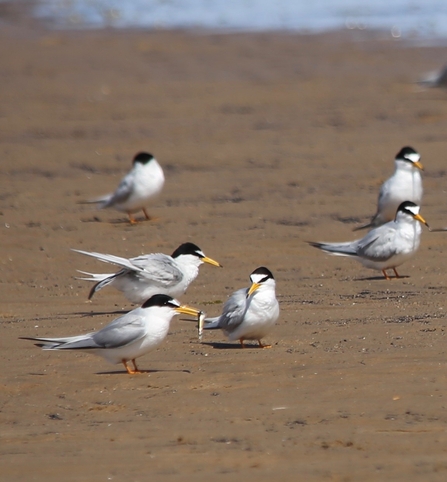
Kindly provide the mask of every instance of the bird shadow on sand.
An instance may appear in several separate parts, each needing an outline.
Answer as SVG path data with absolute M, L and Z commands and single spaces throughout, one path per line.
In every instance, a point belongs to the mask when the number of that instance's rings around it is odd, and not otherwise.
M 262 348 L 259 345 L 255 344 L 249 344 L 245 343 L 243 348 L 239 343 L 230 344 L 232 343 L 214 342 L 203 342 L 200 344 L 209 346 L 215 349 L 241 349 L 239 350 L 246 349 L 258 349 Z
M 142 370 L 138 373 L 130 375 L 123 369 L 119 370 L 106 371 L 96 372 L 96 375 L 121 375 L 132 376 L 145 375 L 155 373 L 167 373 L 171 372 L 176 373 L 184 373 L 191 374 L 191 370 L 182 369 L 176 370 L 174 369 L 170 370 L 156 369 L 146 370 Z
M 183 318 L 178 318 L 178 320 L 177 321 L 198 323 L 198 320 L 193 318 L 185 318 L 181 317 Z
M 81 219 L 81 222 L 86 223 L 100 223 L 103 221 L 100 218 L 96 216 L 92 216 L 92 217 Z
M 99 316 L 114 315 L 124 315 L 130 312 L 132 310 L 116 310 L 112 311 L 106 311 L 90 312 L 92 311 L 86 312 L 75 312 L 71 313 L 72 316 L 89 317 Z
M 103 221 L 109 224 L 116 225 L 126 225 L 130 227 L 132 227 L 147 223 L 153 221 L 152 219 L 147 219 L 143 217 L 135 217 L 135 222 L 131 223 L 129 219 L 123 218 L 117 218 L 106 221 Z
M 394 276 L 390 277 L 390 279 L 388 280 L 385 279 L 384 276 L 374 276 L 358 278 L 354 279 L 353 281 L 357 282 L 362 281 L 376 281 L 380 280 L 384 281 L 393 281 L 410 278 L 410 276 L 406 275 L 399 275 L 399 277 L 398 278 Z
M 156 222 L 158 218 L 154 217 L 155 218 L 146 219 L 145 217 L 141 217 L 135 218 L 136 223 L 131 223 L 126 217 L 120 218 L 116 218 L 109 220 L 104 220 L 95 215 L 91 217 L 80 220 L 84 223 L 103 223 L 121 226 L 126 225 L 130 227 L 135 226 L 149 222 Z

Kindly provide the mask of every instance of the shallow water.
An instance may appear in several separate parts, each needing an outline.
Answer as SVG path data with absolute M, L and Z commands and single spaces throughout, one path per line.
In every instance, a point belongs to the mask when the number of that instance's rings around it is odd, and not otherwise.
M 34 12 L 36 17 L 43 19 L 56 28 L 102 28 L 106 27 L 127 28 L 170 29 L 174 28 L 191 29 L 210 29 L 224 31 L 263 31 L 278 30 L 312 32 L 322 32 L 339 28 L 358 29 L 376 29 L 389 31 L 394 37 L 420 37 L 424 38 L 447 37 L 447 2 L 443 0 L 377 0 L 373 2 L 362 0 L 318 0 L 311 2 L 299 0 L 127 0 L 38 0 Z

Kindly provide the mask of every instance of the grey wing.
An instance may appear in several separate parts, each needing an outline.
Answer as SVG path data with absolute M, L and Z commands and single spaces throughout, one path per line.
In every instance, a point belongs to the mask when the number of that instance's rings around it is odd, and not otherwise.
M 116 190 L 111 196 L 107 203 L 106 203 L 104 207 L 112 206 L 116 204 L 120 204 L 128 200 L 128 199 L 132 193 L 134 178 L 133 173 L 128 173 L 122 180 L 118 186 Z
M 137 274 L 139 278 L 150 280 L 159 285 L 167 288 L 173 286 L 174 286 L 182 281 L 184 276 L 182 272 L 170 256 L 160 253 L 143 255 L 130 260 L 133 265 L 140 269 Z
M 379 262 L 386 261 L 396 254 L 395 236 L 396 232 L 394 228 L 387 223 L 369 232 L 365 237 L 358 241 L 357 254 L 363 258 Z
M 95 344 L 100 348 L 116 348 L 125 346 L 144 337 L 146 333 L 146 329 L 141 316 L 134 314 L 128 313 L 116 319 L 111 323 L 94 334 L 92 338 Z
M 221 316 L 219 318 L 218 326 L 222 329 L 232 331 L 238 327 L 243 321 L 246 312 L 247 304 L 247 298 L 248 288 L 243 288 L 233 293 L 229 299 L 225 302 Z
M 380 189 L 378 199 L 377 207 L 377 211 L 380 212 L 383 208 L 384 204 L 388 201 L 390 189 L 391 178 L 390 178 L 383 183 Z

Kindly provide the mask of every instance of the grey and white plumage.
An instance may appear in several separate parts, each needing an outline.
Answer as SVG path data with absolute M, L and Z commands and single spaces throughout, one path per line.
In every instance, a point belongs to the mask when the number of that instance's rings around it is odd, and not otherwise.
M 419 213 L 420 208 L 414 202 L 404 201 L 398 208 L 394 220 L 373 229 L 362 238 L 354 241 L 339 243 L 330 243 L 310 242 L 309 244 L 333 255 L 347 256 L 357 260 L 368 268 L 381 270 L 386 279 L 390 279 L 386 272 L 387 269 L 393 269 L 396 277 L 400 277 L 395 268 L 413 257 L 420 245 L 421 229 L 420 222 L 429 227 L 424 219 Z
M 425 87 L 432 87 L 447 88 L 447 66 L 444 66 L 441 70 L 433 71 L 427 74 L 417 82 L 420 86 Z
M 96 292 L 109 285 L 122 292 L 131 302 L 140 304 L 155 294 L 165 294 L 175 297 L 181 296 L 198 274 L 200 265 L 206 263 L 216 266 L 221 267 L 220 263 L 206 256 L 197 245 L 187 242 L 178 247 L 171 256 L 160 253 L 147 254 L 128 259 L 112 255 L 78 250 L 74 249 L 73 251 L 92 257 L 104 262 L 120 266 L 122 269 L 115 273 L 99 274 L 80 272 L 91 277 L 79 279 L 96 282 L 89 294 L 90 300 Z
M 371 228 L 379 226 L 394 219 L 397 209 L 402 202 L 406 201 L 410 201 L 420 206 L 422 201 L 423 190 L 421 173 L 423 167 L 420 161 L 420 155 L 412 147 L 406 146 L 399 151 L 395 158 L 395 170 L 392 176 L 382 184 L 378 198 L 377 211 L 370 222 L 354 229 L 355 231 L 367 228 Z
M 100 209 L 107 208 L 113 208 L 119 211 L 127 213 L 131 223 L 137 223 L 133 215 L 141 209 L 147 219 L 151 219 L 146 210 L 150 201 L 160 194 L 163 188 L 165 180 L 163 171 L 160 165 L 157 161 L 151 154 L 144 152 L 140 152 L 134 156 L 133 161 L 132 168 L 121 181 L 115 192 L 93 199 L 87 202 L 97 204 Z
M 157 347 L 167 335 L 172 317 L 181 313 L 193 316 L 197 316 L 200 312 L 193 308 L 183 305 L 168 295 L 154 295 L 141 306 L 116 319 L 102 329 L 98 331 L 76 336 L 51 338 L 43 337 L 20 337 L 24 339 L 40 342 L 36 345 L 46 350 L 69 350 L 86 352 L 101 356 L 110 363 L 114 364 L 123 363 L 128 373 L 132 374 L 140 372 L 135 360 Z M 128 361 L 132 361 L 134 369 L 128 367 Z
M 263 345 L 261 341 L 270 331 L 278 319 L 280 310 L 275 291 L 276 284 L 273 275 L 270 270 L 264 267 L 259 267 L 251 273 L 250 278 L 252 283 L 250 287 L 240 289 L 234 292 L 224 304 L 221 316 L 213 318 L 206 318 L 203 328 L 207 330 L 214 329 L 221 329 L 230 341 L 239 340 L 243 348 L 245 340 L 257 340 L 260 347 L 270 347 L 267 345 Z

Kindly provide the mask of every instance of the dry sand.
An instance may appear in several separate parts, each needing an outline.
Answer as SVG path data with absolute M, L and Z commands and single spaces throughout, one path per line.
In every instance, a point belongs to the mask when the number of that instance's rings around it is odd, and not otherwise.
M 33 27 L 2 28 L 0 89 L 1 189 L 0 200 L 1 284 L 1 479 L 6 481 L 287 480 L 381 481 L 396 480 L 445 481 L 447 476 L 446 265 L 447 234 L 424 232 L 418 255 L 399 269 L 403 279 L 389 281 L 349 259 L 330 257 L 306 245 L 305 240 L 336 241 L 355 239 L 351 229 L 374 213 L 379 184 L 392 173 L 394 156 L 403 145 L 412 145 L 423 155 L 425 193 L 422 214 L 433 227 L 447 226 L 446 162 L 447 94 L 438 90 L 417 91 L 413 83 L 420 74 L 444 64 L 447 48 L 414 46 L 368 34 L 307 36 L 276 34 L 227 35 L 104 31 L 77 33 L 49 32 Z M 122 368 L 86 354 L 44 352 L 17 337 L 71 335 L 97 329 L 132 307 L 119 292 L 106 288 L 86 303 L 89 284 L 75 279 L 77 269 L 100 272 L 110 267 L 70 251 L 70 247 L 129 256 L 157 251 L 169 253 L 183 241 L 193 241 L 226 268 L 204 267 L 181 301 L 217 315 L 228 294 L 247 284 L 251 270 L 265 264 L 275 273 L 282 316 L 266 341 L 274 345 L 269 351 L 229 344 L 220 332 L 205 333 L 203 345 L 198 342 L 195 324 L 176 319 L 163 346 L 138 361 L 149 373 L 129 377 Z M 113 190 L 138 150 L 153 152 L 165 169 L 166 188 L 149 212 L 160 219 L 130 227 L 119 212 L 98 211 L 77 202 Z

